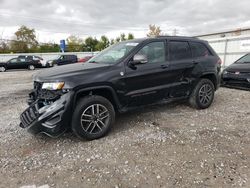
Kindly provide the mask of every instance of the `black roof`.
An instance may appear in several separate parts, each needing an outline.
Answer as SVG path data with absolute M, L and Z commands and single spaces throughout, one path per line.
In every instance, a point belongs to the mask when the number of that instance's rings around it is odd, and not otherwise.
M 129 40 L 132 42 L 139 42 L 148 41 L 156 39 L 160 39 L 173 40 L 182 40 L 195 41 L 206 42 L 203 40 L 199 39 L 195 37 L 179 36 L 159 36 L 155 37 L 149 37 L 145 38 L 135 39 Z

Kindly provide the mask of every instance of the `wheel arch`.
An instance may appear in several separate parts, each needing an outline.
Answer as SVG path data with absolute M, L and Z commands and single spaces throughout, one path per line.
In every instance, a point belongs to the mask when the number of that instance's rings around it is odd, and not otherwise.
M 121 107 L 119 100 L 114 90 L 111 86 L 100 86 L 96 87 L 91 87 L 77 90 L 75 94 L 73 104 L 73 109 L 76 105 L 77 101 L 85 96 L 92 95 L 98 95 L 104 97 L 110 101 L 114 107 L 114 109 L 118 112 Z
M 214 85 L 215 89 L 218 89 L 218 80 L 215 74 L 213 73 L 206 73 L 204 74 L 199 78 L 203 79 L 201 78 L 209 79 L 211 82 L 212 80 L 212 82 Z

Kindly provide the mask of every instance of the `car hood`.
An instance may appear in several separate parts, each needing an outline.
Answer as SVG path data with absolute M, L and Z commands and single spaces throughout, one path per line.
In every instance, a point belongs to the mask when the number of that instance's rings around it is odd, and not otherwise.
M 54 82 L 58 81 L 73 80 L 87 74 L 92 74 L 98 70 L 96 69 L 103 69 L 111 66 L 107 64 L 87 63 L 81 64 L 75 63 L 77 64 L 72 64 L 54 67 L 46 70 L 42 70 L 33 76 L 34 81 L 44 82 L 48 81 L 52 81 Z
M 235 72 L 250 72 L 250 63 L 240 63 L 242 64 L 238 63 L 239 64 L 235 63 L 231 65 L 225 69 L 226 71 Z

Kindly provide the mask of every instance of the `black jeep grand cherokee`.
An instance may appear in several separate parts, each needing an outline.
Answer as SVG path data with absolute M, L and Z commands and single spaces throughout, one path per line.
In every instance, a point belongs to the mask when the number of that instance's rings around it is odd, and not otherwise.
M 169 102 L 174 100 L 187 99 L 194 108 L 201 109 L 209 108 L 213 100 L 215 91 L 218 87 L 219 81 L 219 75 L 221 67 L 219 58 L 207 42 L 199 40 L 195 38 L 181 37 L 159 37 L 133 40 L 118 43 L 106 49 L 91 59 L 87 63 L 81 64 L 74 64 L 61 67 L 57 67 L 41 72 L 34 76 L 34 90 L 30 93 L 28 102 L 29 106 L 20 116 L 21 121 L 20 126 L 35 134 L 40 133 L 44 133 L 53 137 L 58 136 L 67 130 L 71 128 L 78 137 L 88 139 L 96 139 L 102 137 L 108 132 L 115 120 L 115 114 L 118 112 L 125 112 L 136 107 L 163 101 Z

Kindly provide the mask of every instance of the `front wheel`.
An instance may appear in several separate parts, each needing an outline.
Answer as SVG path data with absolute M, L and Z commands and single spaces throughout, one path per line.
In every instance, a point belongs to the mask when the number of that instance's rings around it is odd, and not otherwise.
M 0 71 L 3 72 L 7 71 L 6 70 L 6 68 L 4 67 L 0 67 Z
M 35 66 L 33 65 L 29 65 L 28 68 L 30 70 L 35 70 Z
M 73 133 L 80 138 L 82 138 L 90 140 L 97 139 L 107 134 L 115 120 L 115 113 L 114 108 L 110 101 L 103 97 L 101 96 L 93 95 L 91 96 L 87 96 L 79 100 L 75 109 L 72 119 L 72 125 L 71 125 Z
M 215 87 L 211 80 L 207 79 L 201 79 L 195 87 L 190 97 L 189 102 L 191 106 L 197 109 L 203 109 L 207 108 L 212 104 L 213 100 L 214 99 Z

